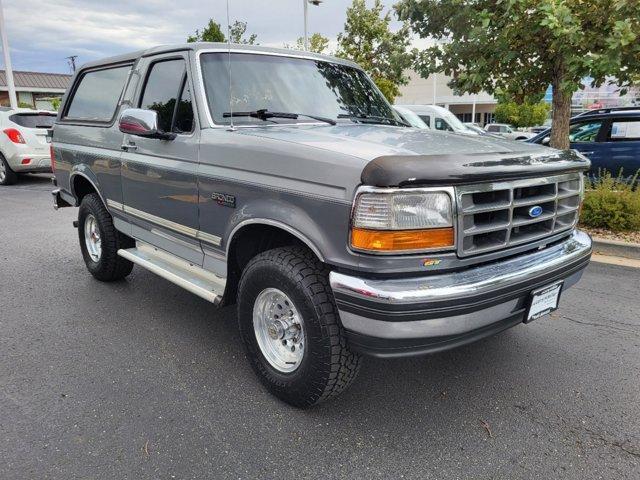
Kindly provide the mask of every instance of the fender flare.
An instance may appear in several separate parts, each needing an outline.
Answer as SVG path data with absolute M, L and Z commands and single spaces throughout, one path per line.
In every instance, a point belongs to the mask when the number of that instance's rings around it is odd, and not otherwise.
M 267 218 L 253 217 L 252 218 L 246 219 L 236 224 L 228 236 L 225 249 L 226 257 L 229 258 L 230 251 L 230 247 L 237 232 L 247 225 L 265 225 L 277 227 L 293 235 L 303 242 L 318 258 L 320 261 L 325 262 L 325 258 L 317 246 L 305 235 L 298 230 L 280 221 Z
M 76 200 L 76 206 L 80 205 L 75 190 L 74 185 L 75 177 L 78 176 L 82 177 L 90 183 L 96 192 L 99 196 L 102 202 L 106 206 L 107 204 L 99 188 L 97 179 L 93 173 L 85 167 L 82 171 L 77 168 L 72 169 L 70 173 L 69 180 L 69 185 L 71 192 L 73 196 Z M 85 172 L 87 169 L 90 175 Z

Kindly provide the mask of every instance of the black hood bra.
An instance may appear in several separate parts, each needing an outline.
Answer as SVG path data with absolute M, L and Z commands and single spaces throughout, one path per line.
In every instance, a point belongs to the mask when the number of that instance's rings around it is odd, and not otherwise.
M 456 185 L 503 180 L 529 178 L 589 170 L 590 164 L 589 160 L 572 151 L 556 151 L 548 154 L 517 152 L 469 154 L 421 155 L 394 155 L 378 157 L 368 163 L 363 170 L 361 180 L 364 185 L 383 187 L 399 187 L 412 185 L 431 186 Z

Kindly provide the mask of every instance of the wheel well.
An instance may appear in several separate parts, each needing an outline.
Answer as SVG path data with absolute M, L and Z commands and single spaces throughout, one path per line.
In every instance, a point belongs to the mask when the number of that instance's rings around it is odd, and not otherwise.
M 257 224 L 252 224 L 241 228 L 232 238 L 227 261 L 228 269 L 227 282 L 223 302 L 226 305 L 234 304 L 236 300 L 237 288 L 242 272 L 251 259 L 258 254 L 271 249 L 286 246 L 299 246 L 308 247 L 298 237 L 278 227 L 269 225 Z
M 72 184 L 73 192 L 78 204 L 79 204 L 86 195 L 92 193 L 97 193 L 95 188 L 91 182 L 88 179 L 81 175 L 76 175 L 73 177 Z

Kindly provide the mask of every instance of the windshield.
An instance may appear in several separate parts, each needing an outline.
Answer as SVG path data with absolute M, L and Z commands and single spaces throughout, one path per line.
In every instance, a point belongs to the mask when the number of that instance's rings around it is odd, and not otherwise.
M 303 115 L 311 115 L 343 122 L 359 121 L 366 122 L 365 116 L 376 117 L 375 122 L 379 123 L 386 119 L 395 122 L 401 121 L 386 100 L 364 73 L 356 68 L 329 62 L 283 56 L 237 53 L 230 55 L 226 53 L 206 53 L 201 56 L 202 74 L 209 108 L 213 121 L 217 124 L 229 124 L 231 120 L 229 98 L 229 60 L 231 64 L 234 124 L 308 123 L 317 121 Z M 235 112 L 253 112 L 264 109 L 270 112 L 285 112 L 299 114 L 300 118 L 281 118 L 274 116 L 236 116 Z M 359 118 L 344 118 L 352 115 Z
M 470 131 L 454 114 L 447 110 L 442 111 L 437 114 L 447 123 L 449 128 L 455 132 L 470 133 Z M 436 129 L 448 130 L 446 127 L 438 128 L 438 124 L 436 121 Z
M 412 111 L 406 108 L 398 107 L 393 107 L 401 116 L 405 121 L 409 123 L 412 127 L 422 129 L 428 129 L 429 127 L 422 118 Z

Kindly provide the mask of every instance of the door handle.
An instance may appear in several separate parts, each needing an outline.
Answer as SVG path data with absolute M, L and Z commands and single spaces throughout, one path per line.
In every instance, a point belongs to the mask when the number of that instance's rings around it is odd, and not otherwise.
M 122 143 L 121 148 L 123 151 L 133 151 L 137 150 L 138 147 L 134 144 L 123 144 Z

